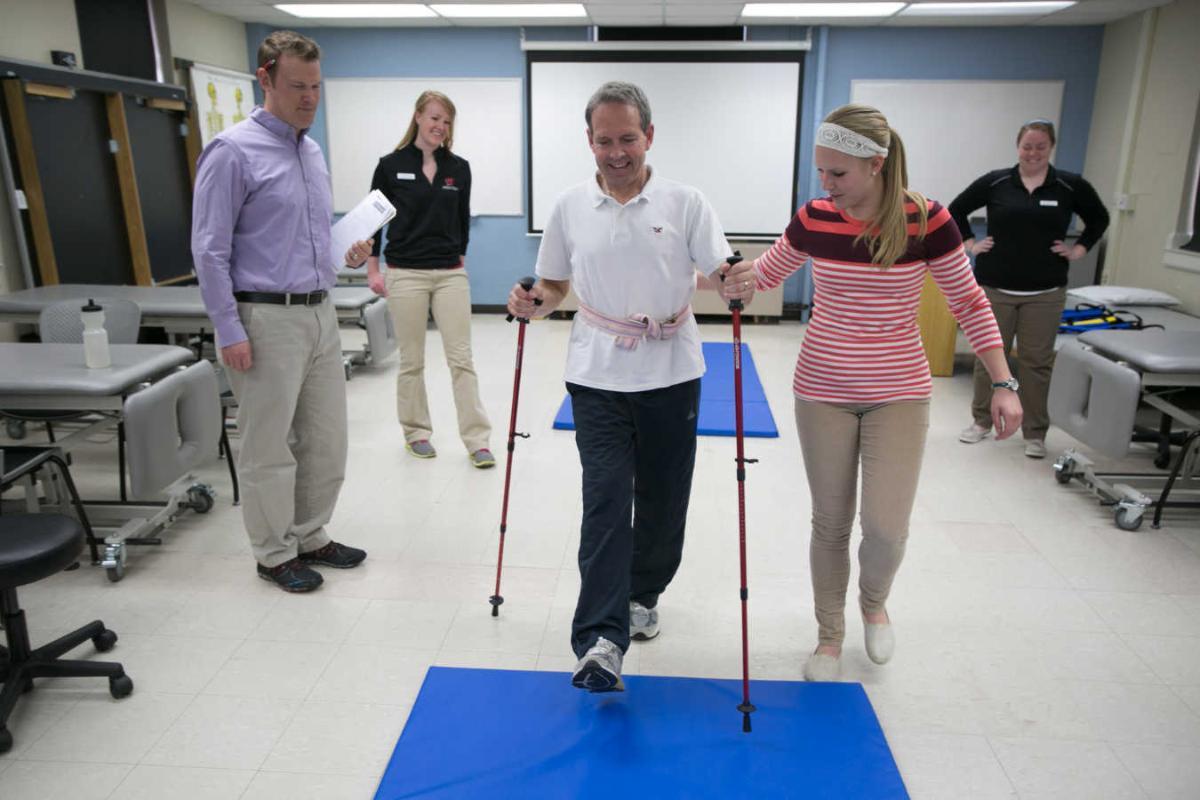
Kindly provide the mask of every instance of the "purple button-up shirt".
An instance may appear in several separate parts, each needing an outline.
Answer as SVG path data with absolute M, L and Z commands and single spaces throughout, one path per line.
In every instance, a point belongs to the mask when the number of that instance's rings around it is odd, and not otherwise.
M 198 162 L 193 203 L 192 252 L 203 299 L 222 348 L 248 339 L 239 317 L 234 291 L 247 291 L 299 293 L 332 288 L 337 277 L 331 258 L 332 198 L 330 176 L 319 145 L 302 132 L 299 138 L 289 125 L 258 106 L 247 119 L 218 135 L 204 150 Z

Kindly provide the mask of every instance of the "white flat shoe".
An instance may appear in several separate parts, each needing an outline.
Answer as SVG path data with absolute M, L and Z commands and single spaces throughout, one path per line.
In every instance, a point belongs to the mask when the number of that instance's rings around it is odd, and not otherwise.
M 806 681 L 815 682 L 837 682 L 840 678 L 840 658 L 826 654 L 814 652 L 808 659 L 804 668 L 804 677 Z
M 891 623 L 881 624 L 864 623 L 865 648 L 870 659 L 875 663 L 881 665 L 888 663 L 894 653 L 895 645 L 895 638 Z

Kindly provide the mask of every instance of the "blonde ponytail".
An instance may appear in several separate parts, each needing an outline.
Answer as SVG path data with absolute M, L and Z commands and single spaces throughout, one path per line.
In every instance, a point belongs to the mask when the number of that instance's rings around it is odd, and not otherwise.
M 889 150 L 881 171 L 883 186 L 882 199 L 876 217 L 868 222 L 855 241 L 865 241 L 872 258 L 872 263 L 886 270 L 894 265 L 908 249 L 909 241 L 906 202 L 915 203 L 918 221 L 917 241 L 923 240 L 927 232 L 928 210 L 926 199 L 920 194 L 909 190 L 905 149 L 899 134 L 889 126 L 883 114 L 875 108 L 859 104 L 849 104 L 836 109 L 825 118 L 825 122 L 836 124 L 868 138 Z

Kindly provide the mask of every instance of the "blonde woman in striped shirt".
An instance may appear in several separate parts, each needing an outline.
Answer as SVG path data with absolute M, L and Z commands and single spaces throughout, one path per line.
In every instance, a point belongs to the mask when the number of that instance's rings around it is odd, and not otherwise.
M 815 292 L 813 313 L 801 346 L 793 383 L 796 419 L 813 505 L 810 557 L 819 640 L 803 671 L 807 680 L 837 681 L 845 630 L 844 611 L 850 569 L 849 542 L 856 509 L 858 474 L 862 473 L 862 497 L 859 598 L 868 656 L 879 665 L 888 662 L 894 649 L 894 636 L 886 605 L 905 547 L 928 426 L 931 379 L 915 317 L 926 273 L 931 274 L 995 385 L 991 409 L 998 438 L 1006 438 L 1020 428 L 1022 412 L 989 301 L 974 280 L 958 229 L 944 207 L 909 190 L 902 139 L 877 109 L 851 104 L 833 111 L 819 127 L 814 159 L 826 196 L 803 205 L 770 251 L 729 271 L 722 290 L 727 299 L 751 300 L 755 291 L 773 288 L 811 259 Z

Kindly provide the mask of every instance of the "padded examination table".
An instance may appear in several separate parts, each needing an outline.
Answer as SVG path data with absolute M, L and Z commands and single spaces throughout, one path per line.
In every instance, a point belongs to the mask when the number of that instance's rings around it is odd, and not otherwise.
M 1072 448 L 1065 452 L 1054 465 L 1057 479 L 1064 484 L 1076 480 L 1099 496 L 1104 503 L 1114 506 L 1115 523 L 1122 528 L 1135 531 L 1141 524 L 1145 510 L 1154 507 L 1153 527 L 1159 527 L 1164 507 L 1200 507 L 1200 503 L 1168 499 L 1173 491 L 1196 495 L 1197 445 L 1200 440 L 1200 414 L 1197 410 L 1196 387 L 1200 387 L 1200 328 L 1193 330 L 1097 330 L 1084 333 L 1058 350 L 1048 400 L 1051 422 L 1095 450 L 1113 458 L 1124 457 L 1132 440 L 1138 406 L 1144 404 L 1161 412 L 1158 467 L 1172 466 L 1168 474 L 1098 472 L 1090 459 Z M 1171 459 L 1172 424 L 1182 426 L 1182 445 L 1176 458 Z M 1141 489 L 1162 491 L 1157 502 Z
M 177 286 L 153 287 L 74 284 L 63 284 L 33 288 L 0 296 L 0 316 L 13 322 L 36 324 L 43 308 L 61 301 L 72 300 L 83 302 L 90 298 L 120 298 L 135 302 L 142 311 L 142 325 L 146 327 L 160 327 L 175 335 L 212 333 L 212 327 L 198 286 L 181 287 Z M 354 324 L 367 331 L 368 341 L 363 351 L 346 353 L 347 377 L 350 373 L 350 365 L 382 360 L 395 349 L 395 342 L 386 313 L 386 306 L 377 295 L 364 285 L 334 287 L 330 294 L 340 322 Z

